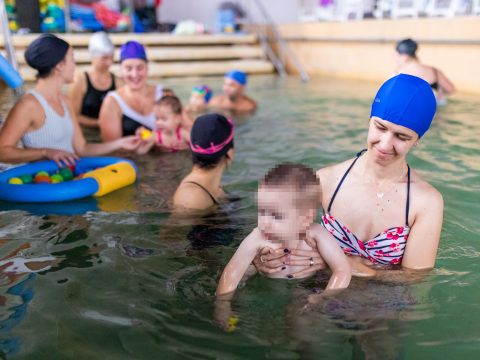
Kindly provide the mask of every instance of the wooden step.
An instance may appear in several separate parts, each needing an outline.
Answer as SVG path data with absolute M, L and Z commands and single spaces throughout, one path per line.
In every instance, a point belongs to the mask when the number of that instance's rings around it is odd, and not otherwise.
M 221 45 L 220 46 L 176 47 L 147 47 L 147 55 L 150 61 L 163 61 L 186 60 L 207 60 L 226 59 L 259 58 L 263 57 L 263 50 L 258 46 L 248 45 L 250 46 L 238 45 L 229 46 Z M 75 59 L 76 63 L 90 63 L 91 58 L 87 49 L 81 48 L 74 50 Z M 16 53 L 18 64 L 26 64 L 23 50 L 18 50 Z M 117 49 L 115 53 L 115 59 L 119 59 L 119 50 Z M 4 51 L 0 52 L 5 55 Z
M 253 34 L 214 34 L 192 35 L 181 35 L 150 33 L 144 34 L 128 33 L 121 34 L 109 34 L 112 41 L 116 46 L 120 46 L 127 41 L 132 40 L 138 41 L 147 46 L 152 45 L 211 45 L 234 44 L 255 44 L 258 38 Z M 87 47 L 91 34 L 55 34 L 67 41 L 71 46 L 78 47 Z M 29 34 L 27 35 L 14 35 L 12 39 L 14 46 L 18 48 L 25 48 L 40 34 Z M 0 47 L 4 47 L 3 35 L 0 39 Z
M 202 61 L 176 62 L 154 63 L 149 63 L 149 77 L 176 77 L 193 76 L 216 75 L 221 75 L 232 69 L 236 69 L 244 71 L 250 74 L 272 73 L 274 70 L 273 66 L 269 61 L 254 59 L 247 59 L 243 60 L 221 61 Z M 34 81 L 36 72 L 32 69 L 23 65 L 20 69 L 21 76 L 27 81 Z M 85 71 L 90 67 L 87 65 L 80 65 L 75 68 L 79 72 Z M 119 75 L 119 64 L 114 64 L 111 70 L 117 75 Z

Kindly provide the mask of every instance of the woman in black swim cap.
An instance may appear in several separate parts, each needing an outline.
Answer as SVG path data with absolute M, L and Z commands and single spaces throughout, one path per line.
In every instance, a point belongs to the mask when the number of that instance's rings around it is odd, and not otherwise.
M 397 65 L 396 74 L 402 73 L 419 77 L 428 82 L 434 92 L 437 99 L 437 104 L 446 104 L 446 95 L 452 94 L 455 90 L 453 83 L 439 70 L 433 67 L 422 64 L 417 57 L 418 43 L 409 38 L 400 41 L 397 43 L 396 48 L 397 55 L 396 60 Z
M 38 80 L 34 88 L 22 97 L 10 111 L 3 127 L 0 132 L 0 161 L 10 163 L 20 163 L 48 159 L 54 160 L 59 166 L 73 165 L 80 156 L 94 156 L 101 155 L 121 149 L 133 150 L 141 143 L 135 136 L 101 144 L 91 144 L 87 143 L 71 108 L 62 93 L 62 87 L 73 81 L 75 66 L 73 50 L 67 42 L 51 34 L 43 34 L 34 40 L 25 51 L 25 58 L 29 66 L 37 70 L 37 76 Z M 17 145 L 21 140 L 24 148 L 18 148 Z
M 201 210 L 205 210 L 216 206 L 224 195 L 224 192 L 221 186 L 221 181 L 224 170 L 232 163 L 234 154 L 234 125 L 232 121 L 221 115 L 217 114 L 207 114 L 197 118 L 191 130 L 191 142 L 190 146 L 192 153 L 193 167 L 191 172 L 182 180 L 173 197 L 173 205 L 178 209 Z

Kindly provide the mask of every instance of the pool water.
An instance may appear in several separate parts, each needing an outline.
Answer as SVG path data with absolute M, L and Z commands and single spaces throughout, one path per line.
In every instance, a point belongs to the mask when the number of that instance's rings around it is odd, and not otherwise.
M 480 241 L 478 227 L 480 212 L 480 99 L 458 94 L 438 114 L 429 133 L 409 155 L 409 163 L 443 194 L 445 202 L 445 219 L 435 270 L 415 284 L 354 280 L 351 288 L 310 312 L 300 312 L 309 294 L 325 285 L 325 275 L 302 281 L 279 281 L 256 276 L 237 292 L 231 306 L 239 321 L 235 330 L 228 333 L 215 324 L 213 317 L 216 284 L 223 268 L 241 240 L 256 224 L 255 192 L 258 180 L 268 168 L 281 161 L 303 162 L 316 169 L 351 157 L 365 145 L 370 103 L 379 84 L 320 78 L 303 85 L 297 78 L 280 79 L 275 76 L 257 76 L 250 79 L 249 94 L 259 101 L 259 111 L 251 118 L 237 119 L 235 162 L 224 176 L 225 189 L 237 200 L 222 208 L 218 214 L 191 218 L 173 217 L 168 210 L 169 200 L 181 178 L 189 171 L 191 164 L 188 153 L 150 154 L 133 158 L 140 169 L 137 184 L 97 199 L 87 199 L 70 203 L 31 206 L 0 203 L 0 259 L 15 256 L 33 258 L 50 255 L 57 259 L 53 262 L 30 264 L 41 272 L 13 274 L 5 271 L 8 265 L 0 264 L 0 357 L 20 359 L 262 359 L 395 359 L 476 358 L 480 341 L 478 326 L 480 319 Z M 186 101 L 192 86 L 205 82 L 220 92 L 221 78 L 171 79 L 164 82 Z M 8 92 L 0 98 L 0 116 L 4 116 L 12 101 Z M 94 140 L 97 136 L 89 130 L 87 137 Z

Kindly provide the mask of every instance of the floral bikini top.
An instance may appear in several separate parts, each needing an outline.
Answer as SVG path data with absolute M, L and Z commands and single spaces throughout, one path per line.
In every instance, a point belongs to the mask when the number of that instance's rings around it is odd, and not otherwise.
M 407 187 L 406 214 L 406 222 L 404 226 L 398 227 L 393 227 L 385 230 L 370 240 L 364 241 L 359 240 L 348 228 L 339 221 L 329 214 L 334 200 L 340 188 L 346 177 L 357 160 L 367 150 L 362 150 L 357 156 L 345 173 L 339 183 L 330 201 L 327 212 L 322 215 L 322 224 L 335 238 L 345 254 L 350 255 L 359 256 L 369 259 L 373 264 L 390 265 L 401 264 L 410 230 L 408 223 L 410 186 L 410 168 L 407 164 L 408 169 L 407 174 L 408 178 Z

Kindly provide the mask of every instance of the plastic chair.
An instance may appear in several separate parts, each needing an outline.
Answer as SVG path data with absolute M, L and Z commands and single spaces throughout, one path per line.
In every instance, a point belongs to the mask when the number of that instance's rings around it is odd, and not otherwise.
M 419 12 L 423 9 L 421 9 L 424 2 L 423 0 L 393 0 L 392 2 L 391 17 L 395 19 L 402 17 L 413 17 L 415 18 L 419 16 Z
M 454 17 L 457 13 L 461 13 L 466 11 L 466 5 L 465 1 L 461 0 L 429 0 L 426 7 L 425 11 L 427 15 L 432 17 L 436 16 L 449 17 Z

